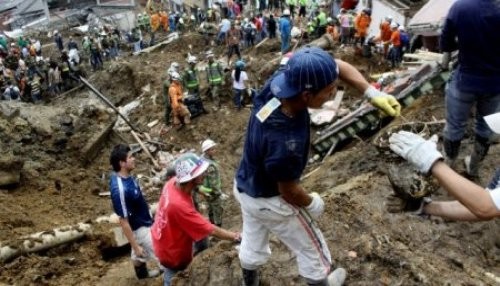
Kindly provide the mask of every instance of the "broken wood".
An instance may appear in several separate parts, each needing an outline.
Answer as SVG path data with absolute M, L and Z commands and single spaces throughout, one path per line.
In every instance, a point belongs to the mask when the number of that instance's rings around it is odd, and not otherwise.
M 155 45 L 148 47 L 137 52 L 134 52 L 133 55 L 138 55 L 144 53 L 149 53 L 164 45 L 168 44 L 179 38 L 179 37 L 178 33 L 175 32 L 170 34 L 167 37 L 167 39 Z
M 76 225 L 57 228 L 50 231 L 39 232 L 20 239 L 15 241 L 0 243 L 0 261 L 5 262 L 24 254 L 37 252 L 51 248 L 56 246 L 74 241 L 83 237 L 90 232 L 91 225 L 87 223 L 80 223 Z
M 266 38 L 256 45 L 255 48 L 258 48 L 259 47 L 269 39 L 267 36 Z
M 131 133 L 135 139 L 140 145 L 143 150 L 144 150 L 147 155 L 151 160 L 153 164 L 156 168 L 160 168 L 159 164 L 149 151 L 149 149 L 145 146 L 143 142 L 139 137 L 135 131 L 131 130 Z

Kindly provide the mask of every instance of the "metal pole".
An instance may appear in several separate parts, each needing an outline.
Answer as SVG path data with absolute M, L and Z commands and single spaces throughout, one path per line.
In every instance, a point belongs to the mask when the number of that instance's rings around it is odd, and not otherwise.
M 114 105 L 114 104 L 101 93 L 92 85 L 84 78 L 81 76 L 79 77 L 82 83 L 87 87 L 96 95 L 102 100 L 120 116 L 125 122 L 128 125 L 132 128 L 132 130 L 142 133 L 140 130 L 133 125 L 132 124 Z

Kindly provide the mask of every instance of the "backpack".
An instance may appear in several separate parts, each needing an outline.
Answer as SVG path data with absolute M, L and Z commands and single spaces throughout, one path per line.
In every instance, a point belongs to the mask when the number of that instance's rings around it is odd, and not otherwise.
M 246 35 L 250 35 L 254 36 L 255 34 L 255 30 L 251 25 L 250 23 L 249 23 L 245 26 L 244 31 Z

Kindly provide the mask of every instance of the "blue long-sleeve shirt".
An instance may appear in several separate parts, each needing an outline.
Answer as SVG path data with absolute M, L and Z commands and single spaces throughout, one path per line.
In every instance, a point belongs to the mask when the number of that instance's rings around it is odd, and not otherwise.
M 451 52 L 458 49 L 459 53 L 458 61 L 459 65 L 458 69 L 454 76 L 457 81 L 458 89 L 464 92 L 481 93 L 500 93 L 500 35 L 499 31 L 500 25 L 500 2 L 488 0 L 459 0 L 452 5 L 446 18 L 440 41 L 440 47 L 443 52 Z

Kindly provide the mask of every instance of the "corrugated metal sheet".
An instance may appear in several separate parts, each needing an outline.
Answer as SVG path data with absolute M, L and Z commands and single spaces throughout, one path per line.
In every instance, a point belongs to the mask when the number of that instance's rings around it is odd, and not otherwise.
M 429 35 L 435 35 L 439 34 L 445 19 L 451 6 L 457 0 L 431 0 L 423 6 L 412 18 L 409 22 L 408 29 L 414 33 L 418 34 Z

